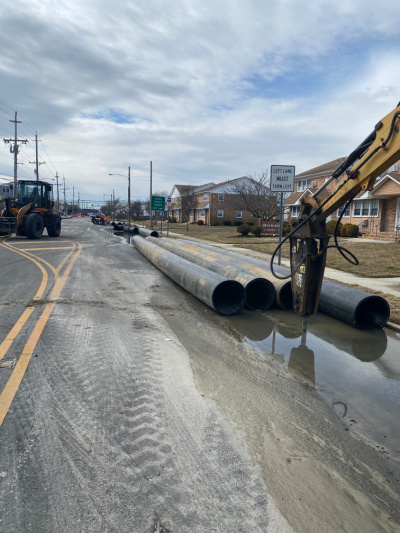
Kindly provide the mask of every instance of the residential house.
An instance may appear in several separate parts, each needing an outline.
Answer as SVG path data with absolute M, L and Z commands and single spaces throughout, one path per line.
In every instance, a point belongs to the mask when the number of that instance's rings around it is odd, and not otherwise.
M 341 220 L 343 224 L 349 223 L 358 225 L 360 236 L 384 240 L 400 240 L 400 177 L 399 164 L 395 164 L 375 180 L 373 191 L 361 191 L 346 210 Z M 295 178 L 295 191 L 284 201 L 288 218 L 295 218 L 299 215 L 302 198 L 314 194 L 330 177 L 335 169 L 343 162 L 345 158 L 339 158 L 299 174 Z M 323 200 L 331 193 L 342 179 L 343 175 L 327 186 L 318 197 Z M 327 220 L 337 220 L 342 212 L 343 206 L 330 216 Z
M 254 223 L 255 219 L 249 212 L 238 209 L 235 200 L 237 196 L 234 189 L 235 182 L 248 178 L 243 177 L 216 184 L 212 182 L 200 186 L 174 185 L 171 194 L 172 201 L 171 206 L 172 216 L 176 218 L 178 222 L 186 222 L 186 214 L 181 212 L 180 203 L 180 196 L 188 188 L 196 194 L 196 207 L 189 214 L 189 223 L 194 223 L 201 220 L 207 225 L 221 225 L 225 222 L 236 223 Z

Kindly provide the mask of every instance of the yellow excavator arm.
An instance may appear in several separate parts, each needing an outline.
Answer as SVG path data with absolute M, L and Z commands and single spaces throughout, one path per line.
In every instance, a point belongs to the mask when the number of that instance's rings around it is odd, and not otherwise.
M 299 217 L 293 225 L 289 236 L 293 301 L 294 312 L 307 317 L 317 311 L 324 271 L 329 240 L 325 225 L 326 218 L 352 199 L 362 190 L 371 191 L 377 178 L 400 158 L 400 103 L 394 110 L 378 122 L 374 130 L 347 158 L 334 172 L 331 178 L 311 196 L 303 199 Z M 332 181 L 341 178 L 336 188 L 322 202 L 318 197 L 321 191 L 327 187 Z

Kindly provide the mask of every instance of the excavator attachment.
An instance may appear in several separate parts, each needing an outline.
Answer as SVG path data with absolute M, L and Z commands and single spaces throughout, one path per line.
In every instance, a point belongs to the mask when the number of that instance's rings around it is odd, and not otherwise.
M 315 313 L 318 308 L 318 304 L 326 261 L 327 248 L 330 238 L 326 230 L 325 221 L 318 223 L 313 223 L 310 219 L 298 229 L 290 238 L 290 253 L 291 273 L 293 304 L 293 310 L 298 314 L 306 317 Z M 309 204 L 303 204 L 302 211 L 298 220 L 297 225 L 308 216 L 308 212 L 314 207 Z M 292 229 L 297 228 L 295 223 Z

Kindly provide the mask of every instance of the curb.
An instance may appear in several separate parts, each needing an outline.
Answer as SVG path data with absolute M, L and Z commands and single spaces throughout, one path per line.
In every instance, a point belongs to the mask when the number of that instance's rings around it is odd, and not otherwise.
M 387 322 L 386 326 L 384 327 L 386 328 L 394 331 L 400 333 L 400 325 L 391 322 Z

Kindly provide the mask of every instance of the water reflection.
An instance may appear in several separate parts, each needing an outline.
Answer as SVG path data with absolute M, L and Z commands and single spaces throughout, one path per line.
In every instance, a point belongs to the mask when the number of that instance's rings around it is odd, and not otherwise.
M 295 379 L 315 389 L 315 356 L 313 351 L 306 346 L 306 337 L 307 333 L 303 332 L 301 338 L 301 344 L 297 347 L 292 348 L 288 365 L 288 370 Z
M 243 312 L 241 316 L 230 317 L 230 327 L 241 341 L 250 344 L 260 352 L 285 365 L 290 376 L 297 381 L 310 387 L 317 389 L 340 416 L 345 418 L 360 430 L 365 431 L 377 441 L 386 445 L 400 446 L 400 426 L 394 422 L 393 414 L 400 411 L 400 335 L 388 330 L 358 330 L 324 315 L 318 314 L 309 319 L 307 334 L 301 335 L 301 317 L 287 311 L 278 310 L 258 313 Z

